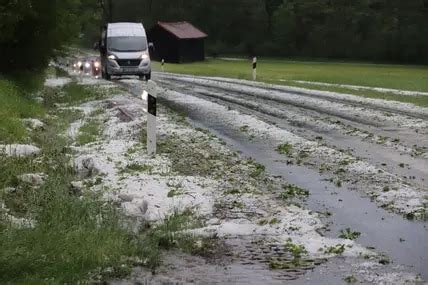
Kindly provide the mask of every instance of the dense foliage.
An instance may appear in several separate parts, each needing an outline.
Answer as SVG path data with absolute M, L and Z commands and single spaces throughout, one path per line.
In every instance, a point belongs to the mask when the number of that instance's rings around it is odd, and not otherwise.
M 88 20 L 87 13 L 82 13 L 82 11 L 88 11 L 91 7 L 98 11 L 96 0 L 0 0 L 0 53 L 3 57 L 0 61 L 0 73 L 6 73 L 11 74 L 24 71 L 38 72 L 44 69 L 56 50 L 77 37 L 81 29 L 82 24 Z M 92 21 L 98 28 L 100 24 L 94 21 L 94 10 L 92 10 Z
M 0 0 L 0 52 L 2 56 L 0 63 L 0 73 L 11 73 L 24 70 L 37 72 L 44 68 L 57 49 L 74 39 L 78 39 L 89 48 L 97 39 L 102 20 L 101 15 L 105 13 L 105 21 L 142 21 L 146 27 L 150 27 L 160 20 L 167 21 L 189 20 L 210 35 L 207 41 L 207 51 L 210 55 L 231 54 L 341 58 L 364 59 L 386 61 L 428 63 L 428 0 L 361 0 L 357 1 L 337 0 L 60 0 Z
M 144 22 L 149 27 L 159 20 L 189 20 L 209 34 L 208 49 L 210 54 L 229 53 L 240 53 L 251 54 L 362 59 L 385 61 L 396 61 L 422 63 L 428 61 L 428 0 L 362 0 L 356 1 L 336 0 L 167 0 L 113 0 L 114 4 L 113 19 L 118 20 L 136 20 Z

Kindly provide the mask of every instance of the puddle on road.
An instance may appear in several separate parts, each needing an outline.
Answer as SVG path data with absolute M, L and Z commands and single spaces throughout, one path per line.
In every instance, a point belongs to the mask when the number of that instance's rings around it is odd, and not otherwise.
M 309 190 L 311 194 L 307 200 L 308 207 L 312 210 L 322 212 L 328 211 L 333 214 L 324 222 L 329 224 L 330 231 L 325 234 L 328 236 L 337 237 L 340 230 L 347 228 L 361 232 L 361 236 L 356 241 L 365 246 L 374 247 L 376 251 L 385 253 L 394 263 L 409 266 L 422 275 L 423 279 L 428 279 L 428 231 L 424 222 L 409 221 L 396 214 L 389 213 L 383 209 L 379 208 L 367 198 L 361 197 L 359 193 L 350 190 L 345 187 L 339 188 L 327 181 L 322 180 L 326 178 L 315 171 L 302 166 L 285 164 L 286 157 L 278 154 L 266 141 L 249 140 L 241 134 L 219 120 L 214 120 L 200 110 L 194 110 L 189 107 L 179 106 L 170 102 L 163 102 L 177 110 L 185 111 L 194 126 L 208 129 L 234 149 L 240 151 L 245 156 L 251 157 L 265 166 L 268 173 L 275 176 L 281 176 L 289 182 Z M 336 266 L 332 265 L 329 270 L 317 269 L 308 275 L 313 277 L 318 275 L 329 276 L 325 280 L 331 280 L 335 274 L 330 270 L 335 270 Z M 329 263 L 323 267 L 329 267 Z

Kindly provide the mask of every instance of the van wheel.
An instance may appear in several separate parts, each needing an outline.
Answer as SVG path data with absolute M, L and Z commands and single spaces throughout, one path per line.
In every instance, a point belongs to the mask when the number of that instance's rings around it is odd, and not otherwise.
M 151 73 L 149 73 L 145 75 L 146 82 L 147 81 L 151 79 Z

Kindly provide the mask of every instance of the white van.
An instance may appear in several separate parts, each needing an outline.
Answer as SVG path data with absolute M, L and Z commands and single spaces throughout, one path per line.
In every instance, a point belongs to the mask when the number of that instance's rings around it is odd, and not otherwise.
M 108 80 L 112 77 L 110 76 L 136 75 L 147 80 L 151 79 L 151 62 L 149 54 L 149 47 L 145 30 L 141 23 L 109 23 L 102 32 L 99 48 L 101 53 L 102 71 L 102 77 Z

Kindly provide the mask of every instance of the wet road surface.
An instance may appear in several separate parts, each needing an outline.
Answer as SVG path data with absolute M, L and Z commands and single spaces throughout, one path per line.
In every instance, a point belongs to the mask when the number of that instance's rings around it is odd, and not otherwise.
M 366 197 L 345 187 L 337 187 L 319 172 L 304 166 L 286 164 L 285 160 L 278 160 L 278 153 L 274 150 L 276 146 L 257 138 L 251 140 L 222 120 L 222 114 L 215 113 L 211 110 L 182 103 L 178 100 L 161 99 L 163 103 L 177 110 L 185 112 L 195 126 L 206 128 L 221 138 L 234 149 L 264 165 L 271 175 L 284 177 L 288 181 L 311 192 L 306 202 L 311 210 L 323 213 L 328 212 L 332 214 L 324 219 L 329 226 L 324 235 L 337 237 L 339 231 L 348 227 L 362 233 L 357 242 L 366 246 L 372 247 L 390 257 L 394 263 L 410 266 L 422 275 L 424 279 L 428 279 L 428 246 L 427 223 L 422 221 L 411 221 L 378 207 Z M 425 189 L 428 179 L 428 166 L 427 159 L 413 157 L 383 146 L 358 139 L 335 130 L 321 132 L 312 121 L 302 125 L 272 111 L 279 104 L 266 100 L 256 98 L 253 104 L 241 102 L 243 96 L 238 96 L 235 91 L 228 91 L 212 88 L 197 87 L 161 77 L 160 85 L 189 96 L 201 98 L 237 109 L 245 113 L 250 113 L 281 128 L 286 128 L 309 138 L 322 134 L 328 144 L 341 148 L 349 147 L 354 155 L 363 157 L 375 164 L 384 166 L 401 176 L 417 176 L 410 183 Z M 378 133 L 399 136 L 400 142 L 410 146 L 416 142 L 422 147 L 428 146 L 425 132 L 413 132 L 411 137 L 404 131 L 387 130 L 396 127 L 392 120 L 381 123 L 364 124 L 366 120 L 359 118 L 355 120 L 351 115 L 335 115 L 330 112 L 328 116 L 343 119 L 352 126 Z M 318 280 L 323 275 L 327 283 L 332 280 L 335 273 L 322 267 L 309 275 Z M 303 116 L 311 116 L 316 119 L 326 114 L 319 114 L 320 110 L 302 110 L 293 105 L 287 107 Z M 132 92 L 139 95 L 142 91 L 142 85 L 124 83 Z M 408 168 L 397 167 L 398 162 L 409 164 Z M 270 108 L 263 109 L 264 104 Z

